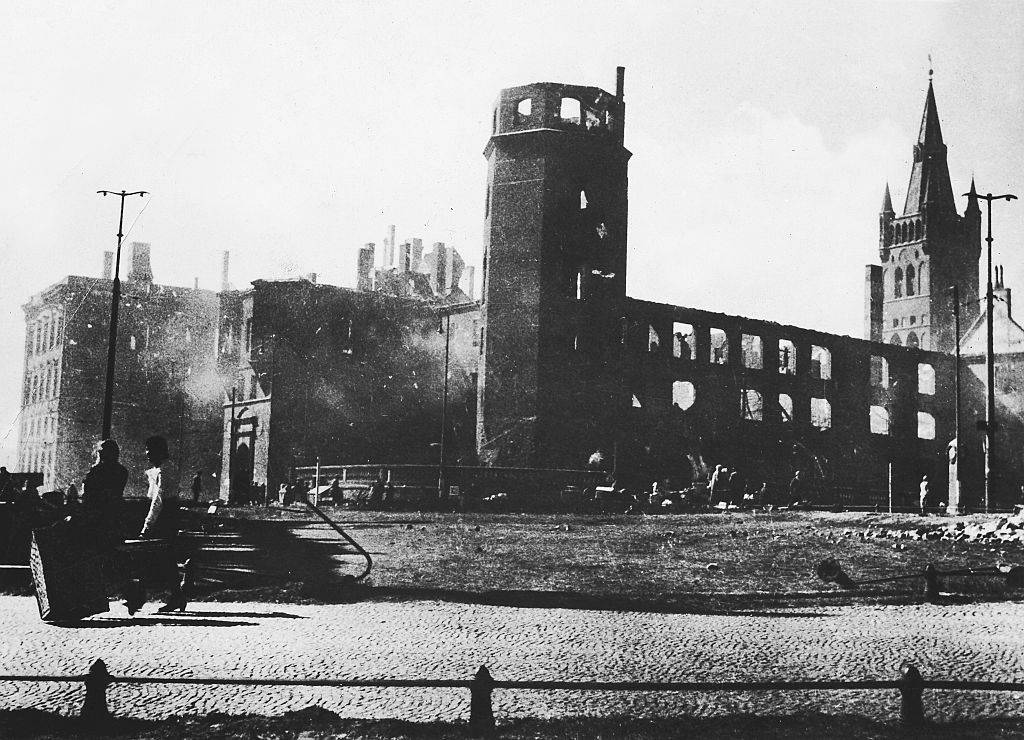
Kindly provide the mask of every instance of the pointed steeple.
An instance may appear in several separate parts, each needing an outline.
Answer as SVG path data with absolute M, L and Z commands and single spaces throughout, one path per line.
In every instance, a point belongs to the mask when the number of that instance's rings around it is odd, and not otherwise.
M 929 85 L 918 138 L 918 145 L 927 149 L 934 149 L 942 146 L 943 142 L 932 83 L 929 79 Z
M 889 186 L 886 182 L 885 190 L 881 212 L 882 215 L 887 215 L 894 214 Z
M 972 176 L 971 186 L 968 195 L 968 204 L 965 213 L 976 213 L 980 215 L 980 208 L 978 200 L 978 195 L 976 189 L 974 177 Z
M 932 83 L 929 78 L 929 85 L 918 138 L 913 151 L 913 165 L 903 215 L 909 215 L 923 212 L 927 207 L 932 211 L 944 211 L 948 213 L 957 213 L 950 180 L 946 158 L 947 149 L 943 142 Z

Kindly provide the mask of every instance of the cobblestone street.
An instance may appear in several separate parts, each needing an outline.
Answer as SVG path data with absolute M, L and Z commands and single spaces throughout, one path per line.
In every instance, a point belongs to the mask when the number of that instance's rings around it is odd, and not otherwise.
M 31 597 L 1 597 L 0 614 L 4 635 L 0 672 L 8 674 L 82 674 L 95 658 L 102 658 L 113 675 L 298 678 L 409 678 L 468 679 L 484 663 L 496 679 L 628 680 L 895 679 L 903 659 L 918 665 L 926 678 L 1024 680 L 1024 604 L 853 606 L 710 615 L 516 608 L 434 602 L 370 603 L 321 606 L 247 603 L 201 603 L 185 614 L 170 616 L 145 613 L 128 620 L 121 606 L 74 629 L 42 624 Z M 111 710 L 118 715 L 151 718 L 212 712 L 275 714 L 316 704 L 344 716 L 450 720 L 468 717 L 468 691 L 452 690 L 275 688 L 115 685 L 109 691 Z M 860 714 L 880 720 L 899 715 L 896 692 L 838 692 L 759 694 L 659 694 L 496 691 L 495 712 L 498 717 L 630 714 L 637 716 L 793 713 L 801 710 Z M 1024 714 L 1024 697 L 1007 694 L 928 691 L 923 699 L 927 716 L 938 719 Z M 80 684 L 0 683 L 0 706 L 10 709 L 32 707 L 66 713 L 78 712 L 85 691 Z

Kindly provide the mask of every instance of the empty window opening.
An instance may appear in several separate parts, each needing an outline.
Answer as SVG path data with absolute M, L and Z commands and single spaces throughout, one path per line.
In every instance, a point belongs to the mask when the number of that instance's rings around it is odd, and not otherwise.
M 758 391 L 754 389 L 743 389 L 741 392 L 741 418 L 751 421 L 763 421 L 763 401 L 762 394 Z
M 911 315 L 909 318 L 909 323 L 912 325 L 916 324 L 917 320 L 917 319 L 916 315 Z
M 137 346 L 137 340 L 135 335 L 130 335 L 129 340 L 129 345 L 131 350 L 136 350 Z
M 579 337 L 578 335 L 574 335 L 573 340 L 573 350 L 578 352 L 579 348 Z
M 726 332 L 720 329 L 712 328 L 709 333 L 710 335 L 710 362 L 713 364 L 727 364 L 729 360 L 729 351 L 728 338 Z
M 785 393 L 779 395 L 778 399 L 781 422 L 785 424 L 793 422 L 793 401 L 791 396 Z
M 595 129 L 601 128 L 604 124 L 599 114 L 589 109 L 584 109 L 585 117 L 585 126 L 588 131 Z
M 579 206 L 580 210 L 585 210 L 588 206 L 588 201 L 585 190 L 580 190 L 579 194 L 580 198 Z
M 659 334 L 653 325 L 649 325 L 648 349 L 651 353 L 660 351 L 661 347 L 661 340 Z
M 914 332 L 909 332 L 907 336 L 906 346 L 912 348 L 919 348 L 919 340 L 917 336 Z
M 872 405 L 870 408 L 870 430 L 872 434 L 889 435 L 890 431 L 890 419 L 888 411 L 883 406 Z
M 694 384 L 688 381 L 674 381 L 672 397 L 673 401 L 673 407 L 682 410 L 686 410 L 692 407 L 695 402 L 696 397 Z
M 575 294 L 576 300 L 582 300 L 583 292 L 583 278 L 582 271 L 577 271 L 575 278 Z
M 796 375 L 796 349 L 794 344 L 791 340 L 785 339 L 780 339 L 778 345 L 778 365 L 780 374 L 791 375 Z
M 928 395 L 934 395 L 936 390 L 935 383 L 935 372 L 932 365 L 925 363 L 918 363 L 918 393 Z
M 690 360 L 695 360 L 696 356 L 696 345 L 693 326 L 685 323 L 674 322 L 673 327 L 673 356 L 679 358 Z
M 609 234 L 609 230 L 605 223 L 601 222 L 596 227 L 595 231 L 599 239 L 604 240 Z
M 819 429 L 829 429 L 832 425 L 831 405 L 826 398 L 813 398 L 812 396 L 810 405 L 811 415 L 811 425 Z
M 632 398 L 632 408 L 642 408 L 642 405 L 637 395 L 633 393 Z
M 897 267 L 894 274 L 894 297 L 899 298 L 903 296 L 902 287 L 904 277 L 903 268 Z
M 742 337 L 741 349 L 742 363 L 744 367 L 752 369 L 761 369 L 763 366 L 763 344 L 760 336 L 754 335 L 743 334 Z
M 901 340 L 898 334 L 893 334 L 890 339 L 890 344 L 898 346 L 901 346 L 902 344 Z
M 828 349 L 816 345 L 812 345 L 811 350 L 811 362 L 812 376 L 818 379 L 826 380 L 831 378 L 831 355 Z
M 936 423 L 933 415 L 926 412 L 918 412 L 918 438 L 922 439 L 933 440 L 936 438 Z
M 517 113 L 519 116 L 526 117 L 532 115 L 532 98 L 527 98 L 520 101 L 517 106 Z
M 885 388 L 889 387 L 889 374 L 888 361 L 883 356 L 871 355 L 870 381 L 873 386 Z
M 912 264 L 907 266 L 906 273 L 906 295 L 911 296 L 915 295 L 915 290 L 916 286 L 915 281 L 915 269 Z
M 574 124 L 579 124 L 581 120 L 581 108 L 580 101 L 572 98 L 561 98 L 560 117 L 563 122 Z

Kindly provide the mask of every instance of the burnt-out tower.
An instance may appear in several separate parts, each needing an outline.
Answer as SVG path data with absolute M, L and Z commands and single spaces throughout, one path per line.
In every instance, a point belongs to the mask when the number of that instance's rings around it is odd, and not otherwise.
M 485 210 L 483 317 L 477 427 L 477 441 L 482 460 L 493 464 L 545 467 L 579 467 L 599 448 L 611 459 L 616 442 L 614 421 L 624 404 L 619 379 L 626 278 L 627 166 L 630 154 L 624 147 L 623 68 L 618 69 L 615 96 L 595 87 L 550 83 L 537 83 L 503 90 L 494 108 L 492 135 L 484 151 L 489 164 Z
M 976 197 L 970 197 L 964 216 L 958 214 L 947 163 L 947 148 L 943 141 L 933 88 L 930 80 L 918 138 L 913 149 L 913 163 L 902 216 L 894 212 L 887 186 L 879 218 L 879 254 L 882 268 L 873 267 L 868 270 L 868 339 L 943 352 L 954 351 L 954 320 L 950 286 L 958 284 L 961 303 L 961 326 L 969 326 L 978 314 L 981 212 Z

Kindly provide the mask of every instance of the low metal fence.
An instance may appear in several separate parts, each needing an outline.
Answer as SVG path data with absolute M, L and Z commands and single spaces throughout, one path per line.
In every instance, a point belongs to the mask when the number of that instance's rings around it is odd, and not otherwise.
M 107 690 L 110 685 L 172 684 L 268 687 L 284 686 L 348 688 L 432 688 L 467 689 L 470 695 L 470 727 L 483 733 L 495 728 L 492 695 L 495 690 L 718 693 L 723 692 L 852 691 L 898 691 L 900 698 L 900 722 L 910 728 L 924 724 L 923 694 L 924 690 L 966 691 L 1024 692 L 1024 683 L 992 681 L 925 680 L 915 666 L 905 662 L 895 680 L 689 681 L 656 682 L 624 681 L 494 680 L 486 666 L 481 666 L 471 680 L 449 679 L 428 680 L 422 679 L 279 679 L 125 676 L 110 675 L 103 660 L 96 660 L 85 675 L 0 675 L 0 682 L 40 682 L 85 683 L 86 695 L 79 717 L 87 724 L 101 724 L 111 718 L 107 700 Z

